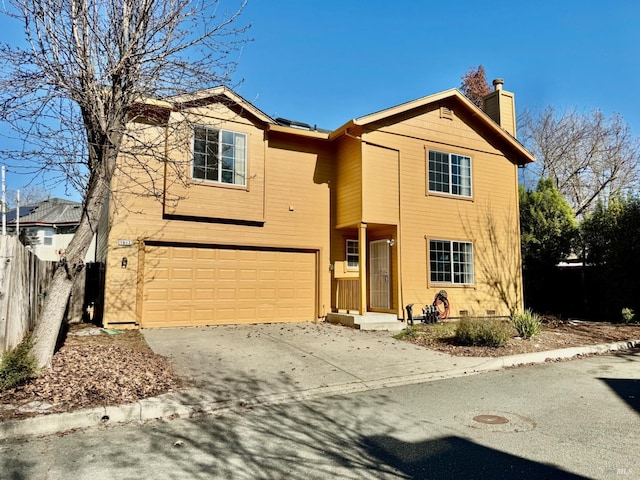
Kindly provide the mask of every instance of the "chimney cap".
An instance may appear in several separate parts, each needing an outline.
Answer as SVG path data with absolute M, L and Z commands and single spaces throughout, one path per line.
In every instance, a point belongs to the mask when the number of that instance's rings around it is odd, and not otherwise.
M 504 83 L 504 79 L 502 78 L 495 78 L 492 83 L 495 88 L 496 91 L 501 90 Z

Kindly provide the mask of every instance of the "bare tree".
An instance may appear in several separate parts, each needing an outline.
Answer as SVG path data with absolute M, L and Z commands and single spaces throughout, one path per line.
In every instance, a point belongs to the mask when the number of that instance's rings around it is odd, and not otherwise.
M 525 113 L 522 117 L 520 132 L 522 140 L 539 161 L 526 168 L 534 170 L 532 178 L 549 178 L 553 180 L 560 192 L 568 201 L 578 217 L 592 209 L 599 199 L 607 204 L 609 198 L 636 191 L 640 183 L 640 153 L 638 139 L 632 136 L 629 127 L 620 116 L 615 114 L 607 119 L 599 109 L 588 114 L 580 114 L 573 111 L 559 113 L 552 107 L 548 107 L 536 115 Z
M 243 43 L 246 26 L 236 26 L 246 0 L 229 12 L 222 12 L 219 0 L 195 2 L 188 0 L 8 0 L 7 14 L 23 24 L 26 43 L 21 46 L 0 46 L 0 60 L 4 66 L 0 74 L 0 116 L 29 147 L 13 153 L 29 163 L 34 173 L 58 172 L 57 181 L 63 180 L 80 191 L 84 197 L 82 221 L 67 251 L 66 261 L 56 270 L 34 333 L 34 353 L 40 366 L 49 366 L 73 281 L 74 273 L 79 270 L 100 216 L 101 208 L 110 192 L 110 184 L 127 135 L 127 122 L 145 110 L 144 106 L 165 105 L 163 99 L 217 85 L 229 85 L 235 64 L 230 54 Z M 151 184 L 149 194 L 158 195 Z M 128 162 L 135 161 L 135 156 L 128 155 Z
M 483 66 L 479 65 L 475 70 L 472 66 L 461 78 L 462 82 L 460 88 L 463 94 L 473 102 L 478 108 L 483 108 L 483 100 L 492 90 L 486 79 L 485 71 Z
M 19 190 L 20 194 L 20 203 L 22 206 L 35 204 L 51 198 L 51 192 L 43 188 L 32 186 L 26 186 Z M 7 192 L 7 203 L 8 205 L 17 207 L 17 200 L 18 190 L 11 190 Z

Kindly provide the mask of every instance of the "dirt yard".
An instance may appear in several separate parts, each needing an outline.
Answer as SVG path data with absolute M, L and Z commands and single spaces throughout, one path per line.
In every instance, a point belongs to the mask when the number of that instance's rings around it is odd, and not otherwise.
M 166 359 L 153 353 L 138 330 L 123 331 L 112 336 L 92 326 L 86 325 L 72 326 L 61 349 L 54 356 L 51 369 L 38 378 L 26 384 L 0 394 L 0 420 L 71 411 L 83 408 L 125 404 L 178 389 L 182 384 Z M 404 339 L 422 346 L 460 356 L 500 356 L 627 340 L 640 339 L 640 325 L 628 326 L 608 323 L 551 321 L 544 324 L 543 331 L 531 340 L 512 338 L 507 346 L 496 348 L 456 346 L 452 341 L 455 325 L 451 323 L 418 326 L 414 337 Z

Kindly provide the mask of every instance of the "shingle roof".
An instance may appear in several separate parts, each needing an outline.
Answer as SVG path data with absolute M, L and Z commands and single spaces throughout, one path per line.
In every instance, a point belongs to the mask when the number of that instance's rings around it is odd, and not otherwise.
M 21 218 L 31 213 L 36 207 L 35 205 L 27 205 L 19 207 L 19 215 Z M 6 219 L 8 223 L 14 222 L 16 217 L 17 209 L 13 209 L 6 212 Z
M 82 204 L 77 202 L 56 198 L 51 199 L 42 201 L 34 205 L 26 206 L 21 206 L 19 210 L 21 225 L 36 224 L 47 224 L 51 225 L 58 224 L 79 224 L 82 213 Z M 7 223 L 15 223 L 16 219 L 16 209 L 7 212 Z

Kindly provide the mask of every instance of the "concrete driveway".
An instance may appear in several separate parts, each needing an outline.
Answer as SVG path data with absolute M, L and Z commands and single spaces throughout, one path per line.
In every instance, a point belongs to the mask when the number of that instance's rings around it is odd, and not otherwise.
M 627 342 L 500 357 L 455 357 L 394 339 L 389 332 L 356 330 L 344 326 L 327 323 L 288 323 L 258 325 L 195 327 L 142 330 L 143 335 L 154 351 L 169 358 L 177 372 L 186 379 L 192 388 L 178 396 L 178 403 L 197 405 L 206 404 L 205 410 L 220 408 L 226 405 L 286 401 L 424 382 L 432 380 L 457 377 L 524 364 L 543 363 L 548 359 L 570 358 L 579 354 L 599 353 L 629 348 Z
M 146 330 L 142 332 L 153 350 L 169 358 L 177 372 L 187 379 L 186 388 L 126 405 L 100 407 L 60 414 L 46 415 L 0 423 L 0 439 L 42 435 L 73 429 L 102 425 L 107 421 L 111 424 L 183 417 L 224 411 L 239 406 L 248 408 L 257 404 L 286 402 L 426 382 L 433 380 L 464 376 L 523 364 L 542 363 L 548 360 L 627 349 L 640 345 L 637 341 L 573 348 L 494 358 L 454 357 L 393 339 L 389 332 L 353 330 L 347 327 L 324 323 L 301 323 Z
M 169 358 L 179 374 L 188 379 L 190 386 L 200 390 L 215 402 L 266 400 L 282 398 L 300 398 L 339 393 L 346 393 L 462 375 L 476 371 L 498 369 L 503 366 L 502 359 L 454 357 L 393 339 L 390 332 L 363 331 L 326 323 L 260 324 L 259 325 L 196 327 L 142 330 L 144 336 L 153 351 Z

